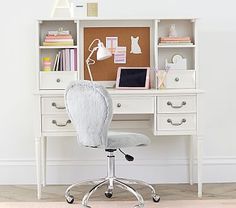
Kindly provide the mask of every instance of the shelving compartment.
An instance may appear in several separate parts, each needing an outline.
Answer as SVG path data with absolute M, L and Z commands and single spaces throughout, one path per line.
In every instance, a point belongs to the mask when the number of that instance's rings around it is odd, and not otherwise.
M 167 58 L 168 63 L 172 62 L 172 59 L 174 55 L 181 55 L 182 57 L 187 59 L 187 68 L 188 70 L 192 70 L 195 69 L 195 57 L 194 59 L 195 53 L 194 48 L 159 48 L 158 51 L 158 56 L 159 54 L 158 61 L 158 68 L 162 70 L 165 69 L 165 61 Z
M 69 30 L 71 35 L 72 35 L 74 41 L 74 45 L 77 45 L 77 25 L 75 21 L 73 20 L 58 20 L 52 21 L 48 20 L 46 21 L 41 21 L 39 25 L 39 46 L 43 46 L 43 43 L 46 36 L 49 30 L 50 31 L 57 31 L 60 29 L 58 28 L 63 28 L 63 30 Z
M 170 26 L 174 24 L 177 33 L 177 37 L 190 37 L 192 43 L 195 45 L 194 28 L 194 21 L 189 19 L 190 20 L 184 20 L 178 19 L 180 20 L 160 20 L 160 22 L 158 24 L 158 36 L 159 38 L 164 37 L 168 37 L 170 28 Z M 177 44 L 180 45 L 182 44 Z M 159 40 L 158 41 L 159 43 Z

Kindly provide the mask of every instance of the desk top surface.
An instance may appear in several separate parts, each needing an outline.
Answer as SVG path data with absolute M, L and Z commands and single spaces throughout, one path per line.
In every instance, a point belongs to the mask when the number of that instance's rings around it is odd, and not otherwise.
M 146 96 L 151 96 L 166 95 L 185 94 L 200 94 L 205 92 L 203 90 L 195 89 L 166 89 L 160 90 L 156 89 L 138 90 L 128 90 L 112 89 L 108 89 L 108 92 L 112 95 L 134 95 L 141 96 L 139 95 Z M 62 95 L 64 94 L 64 90 L 41 90 L 40 91 L 36 91 L 35 90 L 34 95 Z

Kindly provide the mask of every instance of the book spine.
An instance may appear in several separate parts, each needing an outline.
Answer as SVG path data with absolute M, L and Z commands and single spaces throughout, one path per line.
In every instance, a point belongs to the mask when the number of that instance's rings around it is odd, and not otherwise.
M 58 55 L 57 53 L 54 61 L 53 71 L 56 71 L 56 67 L 58 56 Z
M 66 53 L 65 51 L 66 55 L 66 69 L 64 70 L 69 71 L 70 71 L 70 49 L 65 49 Z
M 63 54 L 61 50 L 60 53 L 61 51 L 60 56 L 60 71 L 63 71 Z
M 52 42 L 54 43 L 50 42 L 43 42 L 43 46 L 73 46 L 73 42 Z
M 46 35 L 46 39 L 72 39 L 74 38 L 70 35 Z
M 163 41 L 190 41 L 191 40 L 190 37 L 161 37 L 160 40 Z
M 63 71 L 66 71 L 66 57 L 65 48 L 63 51 Z
M 75 71 L 74 64 L 74 57 L 75 59 L 74 54 L 74 49 L 70 49 L 70 67 L 71 71 Z
M 77 66 L 78 68 L 77 61 L 77 49 L 74 49 L 74 68 L 76 72 L 77 70 Z
M 68 43 L 66 42 L 71 43 L 73 44 L 73 39 L 47 39 L 46 37 L 45 42 L 48 43 L 54 43 L 61 42 L 65 42 Z

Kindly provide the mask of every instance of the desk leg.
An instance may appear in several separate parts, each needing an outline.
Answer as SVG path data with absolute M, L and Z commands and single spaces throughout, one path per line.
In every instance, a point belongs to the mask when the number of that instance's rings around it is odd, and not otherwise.
M 203 138 L 199 136 L 197 138 L 197 150 L 198 166 L 198 171 L 197 169 L 198 173 L 198 197 L 201 198 L 202 196 L 202 148 Z
M 47 137 L 42 137 L 41 141 L 42 143 L 41 142 L 42 148 L 42 179 L 43 187 L 47 186 L 46 185 L 46 167 L 47 163 L 46 165 L 47 151 Z
M 194 171 L 194 136 L 190 136 L 189 145 L 189 181 L 190 185 L 193 185 Z
M 42 138 L 38 137 L 36 138 L 35 139 L 35 147 L 36 165 L 36 169 L 37 185 L 37 198 L 40 199 L 41 199 L 41 139 Z

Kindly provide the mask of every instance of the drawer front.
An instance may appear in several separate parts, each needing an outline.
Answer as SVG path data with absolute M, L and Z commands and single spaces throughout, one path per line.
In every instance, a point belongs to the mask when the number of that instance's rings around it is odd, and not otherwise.
M 178 131 L 178 130 L 183 131 L 191 131 L 196 130 L 196 114 L 157 114 L 157 130 L 162 131 L 169 131 L 173 130 Z
M 165 83 L 165 87 L 169 89 L 188 89 L 195 88 L 195 71 L 193 70 L 169 70 L 166 76 Z
M 67 115 L 62 115 L 58 116 L 54 115 L 55 116 L 47 115 L 43 115 L 42 118 L 42 131 L 45 132 L 58 132 L 75 131 L 75 130 L 70 120 Z
M 42 113 L 45 114 L 66 114 L 65 104 L 64 101 L 64 97 L 50 97 L 46 98 L 42 98 Z
M 154 97 L 141 97 L 143 98 L 137 97 L 124 98 L 120 97 L 114 97 L 113 100 L 113 108 L 114 114 L 150 114 L 154 113 Z
M 192 113 L 196 112 L 196 96 L 171 96 L 169 97 L 158 97 L 157 100 L 157 113 Z
M 64 89 L 68 86 L 71 81 L 73 81 L 77 80 L 77 72 L 68 72 L 65 71 L 61 72 L 40 72 L 40 89 Z

